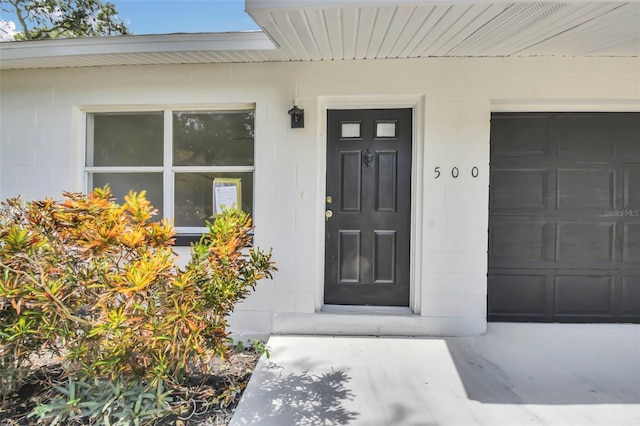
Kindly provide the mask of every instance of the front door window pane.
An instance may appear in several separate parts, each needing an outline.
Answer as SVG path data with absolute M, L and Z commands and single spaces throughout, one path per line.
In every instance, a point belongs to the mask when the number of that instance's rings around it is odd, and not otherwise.
M 361 123 L 357 122 L 350 123 L 341 123 L 341 139 L 347 139 L 360 138 L 360 129 Z
M 253 172 L 212 172 L 208 173 L 187 172 L 175 174 L 174 212 L 175 226 L 180 227 L 203 227 L 205 220 L 210 220 L 213 213 L 213 181 L 216 177 L 221 178 L 240 178 L 242 183 L 241 190 L 242 210 L 251 214 L 253 207 Z
M 143 112 L 141 113 L 99 113 L 89 115 L 89 129 L 86 161 L 88 166 L 102 167 L 115 166 L 163 166 L 163 112 Z
M 173 166 L 253 166 L 254 140 L 254 110 L 245 110 L 241 111 L 187 112 L 173 112 Z
M 396 138 L 396 122 L 376 122 L 376 138 Z

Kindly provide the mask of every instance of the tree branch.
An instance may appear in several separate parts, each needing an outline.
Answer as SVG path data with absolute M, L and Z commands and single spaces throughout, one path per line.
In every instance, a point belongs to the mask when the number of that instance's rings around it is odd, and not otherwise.
M 19 22 L 23 29 L 23 33 L 26 39 L 31 40 L 31 35 L 24 17 L 23 14 L 24 11 L 20 8 L 18 4 L 20 2 L 17 0 L 9 0 L 9 3 L 14 7 L 15 13 L 17 17 Z
M 118 34 L 127 34 L 128 30 L 117 14 L 115 7 L 109 2 L 104 3 L 100 0 L 71 1 L 67 0 L 0 0 L 0 9 L 10 12 L 15 11 L 17 23 L 22 29 L 24 39 L 31 40 L 46 38 L 83 36 L 94 36 Z

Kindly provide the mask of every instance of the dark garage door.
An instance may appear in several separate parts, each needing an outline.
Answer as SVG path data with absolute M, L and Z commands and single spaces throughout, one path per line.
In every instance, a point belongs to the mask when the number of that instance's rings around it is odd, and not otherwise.
M 640 113 L 494 113 L 491 124 L 491 159 L 488 275 L 488 320 L 493 321 L 581 322 L 640 322 Z

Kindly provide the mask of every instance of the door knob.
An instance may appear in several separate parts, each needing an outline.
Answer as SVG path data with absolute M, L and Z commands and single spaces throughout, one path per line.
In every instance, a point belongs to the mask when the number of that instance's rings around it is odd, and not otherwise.
M 327 210 L 325 211 L 325 215 L 327 222 L 333 215 L 333 214 L 332 210 Z

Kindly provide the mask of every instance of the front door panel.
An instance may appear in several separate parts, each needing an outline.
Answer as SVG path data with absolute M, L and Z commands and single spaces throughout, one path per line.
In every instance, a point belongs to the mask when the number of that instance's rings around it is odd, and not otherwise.
M 394 109 L 390 110 L 329 110 L 327 120 L 327 182 L 325 249 L 325 304 L 395 306 L 409 306 L 409 294 L 411 183 L 412 109 Z

